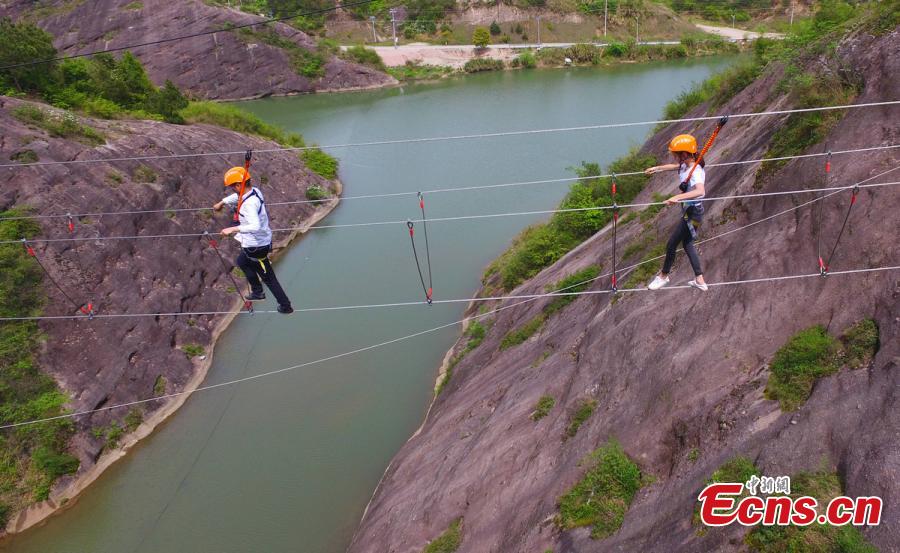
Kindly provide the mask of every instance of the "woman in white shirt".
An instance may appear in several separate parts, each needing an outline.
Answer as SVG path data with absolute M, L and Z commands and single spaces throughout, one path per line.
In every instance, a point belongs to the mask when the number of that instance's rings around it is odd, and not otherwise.
M 262 300 L 266 297 L 261 283 L 266 284 L 278 302 L 277 310 L 281 313 L 288 314 L 293 312 L 292 304 L 278 281 L 268 255 L 271 251 L 272 234 L 262 192 L 251 186 L 250 173 L 243 167 L 234 167 L 225 173 L 224 181 L 225 187 L 235 191 L 213 206 L 216 211 L 221 210 L 226 204 L 236 208 L 239 204 L 239 225 L 226 228 L 221 231 L 222 236 L 234 235 L 241 245 L 241 251 L 236 260 L 236 265 L 242 269 L 248 281 L 251 291 L 247 300 Z M 238 193 L 242 182 L 245 182 L 243 198 L 239 202 Z
M 665 260 L 661 272 L 655 276 L 648 286 L 649 290 L 657 290 L 669 283 L 669 274 L 673 265 L 678 245 L 682 244 L 696 277 L 687 284 L 704 292 L 709 288 L 704 280 L 700 260 L 694 245 L 703 216 L 703 206 L 701 200 L 705 194 L 705 181 L 704 160 L 697 164 L 697 141 L 692 135 L 682 134 L 672 139 L 668 148 L 678 163 L 657 166 L 646 169 L 645 173 L 649 175 L 662 171 L 675 170 L 679 171 L 680 193 L 665 200 L 666 205 L 682 204 L 682 217 L 672 234 L 667 244 Z

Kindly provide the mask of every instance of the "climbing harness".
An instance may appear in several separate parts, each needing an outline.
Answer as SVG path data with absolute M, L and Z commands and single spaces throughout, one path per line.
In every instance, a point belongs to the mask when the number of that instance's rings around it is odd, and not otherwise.
M 697 159 L 691 168 L 685 180 L 680 185 L 681 192 L 687 192 L 691 177 L 695 169 L 703 159 L 705 155 L 711 147 L 717 136 L 728 120 L 730 116 L 726 115 L 721 117 L 712 133 L 699 154 Z
M 248 149 L 245 154 L 244 172 L 242 178 L 238 193 L 238 200 L 236 209 L 233 216 L 234 222 L 239 222 L 239 217 L 240 211 L 244 198 L 243 198 L 245 191 L 246 183 L 249 177 L 249 170 L 251 163 L 252 149 Z
M 408 219 L 406 223 L 408 229 L 415 262 L 427 303 L 432 304 L 433 283 L 432 276 L 432 269 L 430 259 L 430 252 L 427 229 L 427 219 L 425 214 L 424 201 L 424 193 L 418 192 L 419 205 L 422 215 L 421 222 L 423 226 L 424 233 L 428 275 L 428 285 L 426 286 L 418 256 L 414 235 L 414 222 Z
M 218 241 L 212 237 L 208 231 L 204 231 L 203 236 L 208 239 L 209 244 L 219 259 L 225 272 L 233 284 L 236 292 L 240 297 L 243 303 L 244 309 L 251 314 L 254 313 L 252 301 L 248 300 L 241 291 L 241 289 L 224 258 L 218 248 Z
M 701 163 L 704 157 L 711 147 L 721 130 L 728 121 L 730 116 L 726 115 L 721 117 L 717 124 L 682 183 L 680 183 L 679 188 L 683 193 L 688 191 L 691 178 L 694 171 Z M 702 204 L 693 205 L 683 204 L 683 211 L 682 215 L 691 236 L 695 241 L 698 237 L 698 232 L 701 221 L 693 216 L 696 214 L 702 216 L 703 210 Z
M 619 207 L 616 200 L 617 188 L 617 180 L 616 175 L 613 171 L 611 179 L 611 189 L 613 220 L 613 235 L 612 258 L 611 290 L 615 294 L 617 291 L 616 256 L 617 228 L 617 224 L 619 213 Z
M 93 304 L 90 300 L 86 305 L 80 304 L 73 299 L 53 277 L 37 256 L 33 247 L 28 243 L 27 239 L 24 238 L 20 239 L 27 254 L 32 257 L 47 277 L 67 300 L 78 310 L 90 320 L 93 320 L 95 314 Z

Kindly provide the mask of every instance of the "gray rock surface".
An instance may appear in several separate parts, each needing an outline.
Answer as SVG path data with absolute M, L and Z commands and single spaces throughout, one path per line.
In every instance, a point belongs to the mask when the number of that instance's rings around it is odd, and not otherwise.
M 707 293 L 686 290 L 622 294 L 614 304 L 607 295 L 582 296 L 549 320 L 541 332 L 519 346 L 499 351 L 502 336 L 540 313 L 548 298 L 498 312 L 483 343 L 463 357 L 420 430 L 398 453 L 385 474 L 352 541 L 350 553 L 417 553 L 459 517 L 464 519 L 460 552 L 533 552 L 742 551 L 745 528 L 737 525 L 700 534 L 691 521 L 697 494 L 715 469 L 737 454 L 750 457 L 765 474 L 774 476 L 829 466 L 837 471 L 849 496 L 880 495 L 886 503 L 882 525 L 864 529 L 865 536 L 883 551 L 897 551 L 900 543 L 900 408 L 899 276 L 892 272 L 713 288 Z M 771 356 L 793 333 L 819 323 L 834 335 L 867 316 L 879 325 L 881 347 L 871 366 L 820 379 L 807 402 L 795 413 L 782 413 L 777 403 L 763 398 Z M 700 246 L 709 282 L 817 272 L 813 210 L 804 208 Z M 558 499 L 584 475 L 584 456 L 613 437 L 655 482 L 639 491 L 619 531 L 605 540 L 591 540 L 588 527 L 563 532 L 554 525 Z M 835 270 L 898 264 L 896 215 L 900 202 L 894 188 L 863 190 L 831 269 Z M 839 55 L 866 79 L 857 103 L 895 99 L 900 88 L 900 31 L 878 38 L 856 36 L 840 44 Z M 900 128 L 897 107 L 850 110 L 826 139 L 833 150 L 898 143 Z M 784 116 L 733 120 L 720 136 L 710 162 L 761 158 Z M 708 238 L 806 202 L 810 196 L 780 196 L 764 199 L 709 203 L 703 233 Z M 591 264 L 611 265 L 611 229 L 607 228 L 512 293 L 532 294 Z M 834 157 L 832 184 L 848 185 L 900 164 L 896 150 Z M 739 113 L 792 107 L 777 89 L 778 74 L 758 80 L 716 113 Z M 760 188 L 760 192 L 823 186 L 823 157 L 792 161 Z M 711 196 L 754 192 L 755 164 L 708 169 L 707 187 Z M 671 207 L 652 220 L 649 231 L 637 220 L 619 228 L 619 253 L 644 232 L 657 232 L 657 240 L 665 241 L 679 214 Z M 665 158 L 668 138 L 685 131 L 708 137 L 713 124 L 673 124 L 651 137 L 642 150 Z M 822 202 L 825 242 L 832 245 L 850 200 L 847 192 Z M 593 398 L 599 407 L 572 439 L 562 440 L 569 417 L 583 398 Z M 655 176 L 636 201 L 652 201 L 652 193 L 674 194 L 671 173 Z M 557 405 L 539 423 L 529 419 L 540 395 L 554 395 Z M 685 283 L 693 275 L 682 257 L 673 274 L 674 283 Z M 609 287 L 607 277 L 593 284 L 594 291 Z M 897 181 L 898 171 L 875 182 Z M 701 453 L 694 463 L 688 456 L 694 447 Z M 824 143 L 809 151 L 825 152 Z M 704 105 L 692 114 L 706 114 Z
M 209 353 L 213 335 L 223 322 L 222 316 L 154 317 L 41 322 L 46 341 L 38 362 L 72 396 L 71 409 L 81 411 L 153 397 L 157 377 L 164 376 L 166 393 L 180 391 L 199 370 L 200 360 L 191 361 L 179 347 L 196 343 Z M 142 313 L 232 310 L 237 297 L 230 279 L 206 240 L 201 238 L 154 239 L 37 243 L 33 246 L 42 263 L 76 302 L 93 302 L 97 313 Z M 243 164 L 243 154 L 158 160 L 0 168 L 0 209 L 29 206 L 38 214 L 92 213 L 131 210 L 161 210 L 212 205 L 225 194 L 221 176 L 229 166 Z M 11 116 L 11 111 L 27 102 L 0 96 L 0 159 L 5 160 L 24 150 L 32 150 L 42 161 L 91 159 L 272 148 L 277 144 L 210 125 L 176 126 L 154 121 L 103 121 L 80 119 L 104 134 L 107 142 L 94 148 L 69 139 L 56 138 Z M 41 238 L 90 237 L 215 232 L 232 224 L 230 214 L 206 211 L 90 216 L 76 220 L 73 236 L 69 234 L 65 219 L 43 219 Z M 250 171 L 269 203 L 304 199 L 308 185 L 334 186 L 306 168 L 294 152 L 258 154 Z M 80 474 L 93 465 L 104 444 L 88 430 L 121 420 L 128 412 L 121 409 L 76 419 L 78 432 L 71 446 L 81 461 Z M 273 227 L 295 227 L 331 208 L 306 203 L 268 207 Z M 48 296 L 45 315 L 69 315 L 77 312 L 48 281 L 44 283 Z M 239 247 L 230 237 L 218 240 L 229 267 Z M 134 177 L 141 165 L 157 175 L 152 183 Z M 275 247 L 283 247 L 292 235 L 276 232 Z M 150 402 L 141 408 L 147 416 L 161 405 Z M 246 288 L 243 275 L 236 280 Z
M 397 83 L 395 79 L 374 69 L 327 55 L 326 76 L 314 80 L 298 74 L 291 65 L 290 57 L 284 50 L 256 41 L 245 42 L 234 32 L 220 32 L 213 34 L 134 49 L 133 53 L 141 60 L 152 80 L 159 86 L 169 79 L 192 97 L 202 99 L 237 99 L 316 92 L 322 90 L 342 90 L 379 87 Z M 37 24 L 54 35 L 56 48 L 64 55 L 73 55 L 224 28 L 229 24 L 238 25 L 261 21 L 263 17 L 195 0 L 168 1 L 164 0 L 92 0 L 85 2 L 58 0 L 42 3 L 50 8 L 37 11 L 32 0 L 9 0 L 0 4 L 0 17 L 37 19 Z M 286 24 L 276 22 L 271 28 L 285 38 L 306 49 L 315 50 L 317 45 L 314 39 Z

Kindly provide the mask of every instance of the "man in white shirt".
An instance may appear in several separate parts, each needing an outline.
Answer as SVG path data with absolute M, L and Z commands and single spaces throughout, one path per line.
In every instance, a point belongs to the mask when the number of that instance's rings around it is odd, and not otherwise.
M 265 283 L 278 302 L 277 312 L 288 314 L 294 312 L 291 303 L 278 281 L 268 255 L 271 251 L 272 234 L 262 192 L 251 186 L 250 173 L 243 167 L 233 167 L 226 172 L 223 184 L 233 192 L 214 205 L 213 209 L 217 211 L 228 205 L 238 210 L 239 225 L 226 228 L 221 231 L 222 236 L 234 235 L 241 246 L 241 251 L 236 260 L 236 265 L 242 269 L 248 281 L 251 291 L 247 300 L 262 300 L 266 297 L 261 283 Z M 244 195 L 239 200 L 239 193 L 243 183 Z

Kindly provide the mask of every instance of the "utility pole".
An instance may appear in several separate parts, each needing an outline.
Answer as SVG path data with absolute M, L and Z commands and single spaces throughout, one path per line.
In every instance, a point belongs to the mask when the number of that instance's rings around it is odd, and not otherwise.
M 392 29 L 392 33 L 394 48 L 398 48 L 398 41 L 396 33 L 396 25 L 395 8 L 391 8 L 389 11 L 391 17 Z
M 794 10 L 793 1 L 791 1 L 790 8 L 790 22 L 789 26 L 792 28 L 793 21 L 794 15 Z
M 540 16 L 537 16 L 536 20 L 537 28 L 537 44 L 539 48 L 541 46 L 540 31 Z
M 608 0 L 605 0 L 604 11 L 604 37 L 606 37 L 607 33 L 608 10 Z
M 735 26 L 735 15 L 733 12 L 732 17 L 732 27 L 734 30 Z
M 639 35 L 639 23 L 640 13 L 638 13 L 636 17 L 636 44 L 640 44 Z
M 372 25 L 373 35 L 373 43 L 377 43 L 378 42 L 377 38 L 375 22 L 376 20 L 375 16 L 370 16 L 369 19 Z

